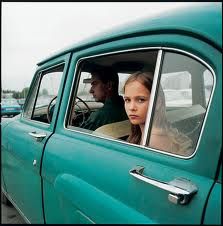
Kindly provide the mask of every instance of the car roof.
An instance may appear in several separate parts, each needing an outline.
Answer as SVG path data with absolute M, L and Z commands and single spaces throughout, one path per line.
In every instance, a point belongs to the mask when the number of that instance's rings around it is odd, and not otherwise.
M 52 59 L 58 56 L 74 50 L 76 51 L 96 45 L 101 44 L 108 41 L 113 41 L 122 38 L 134 37 L 135 35 L 139 35 L 163 33 L 172 33 L 189 34 L 196 37 L 199 37 L 212 45 L 221 51 L 222 47 L 222 8 L 220 3 L 216 3 L 204 4 L 199 4 L 195 6 L 197 7 L 188 6 L 168 11 L 146 18 L 139 20 L 134 23 L 126 24 L 122 26 L 112 29 L 77 43 L 66 48 L 51 55 L 36 65 L 40 65 L 51 59 Z

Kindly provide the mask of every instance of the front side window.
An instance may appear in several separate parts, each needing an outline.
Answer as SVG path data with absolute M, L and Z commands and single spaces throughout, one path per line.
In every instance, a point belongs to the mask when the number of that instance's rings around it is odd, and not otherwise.
M 124 85 L 129 76 L 137 71 L 148 72 L 153 76 L 158 50 L 128 52 L 91 58 L 81 62 L 79 66 L 78 75 L 76 81 L 76 85 L 72 92 L 72 97 L 67 120 L 67 127 L 75 130 L 109 138 L 116 139 L 126 140 L 130 132 L 130 124 L 125 107 L 124 94 Z
M 24 117 L 32 120 L 39 121 L 45 123 L 49 123 L 51 122 L 54 111 L 55 104 L 58 93 L 59 88 L 61 81 L 62 76 L 64 67 L 64 65 L 60 65 L 51 69 L 40 72 L 37 78 L 33 89 L 24 112 Z
M 161 73 L 161 77 L 156 100 L 152 123 L 152 128 L 149 141 L 148 146 L 163 151 L 184 156 L 190 156 L 195 150 L 201 130 L 205 114 L 207 110 L 207 106 L 213 86 L 213 76 L 209 70 L 202 64 L 196 60 L 184 55 L 176 53 L 167 52 L 165 53 Z

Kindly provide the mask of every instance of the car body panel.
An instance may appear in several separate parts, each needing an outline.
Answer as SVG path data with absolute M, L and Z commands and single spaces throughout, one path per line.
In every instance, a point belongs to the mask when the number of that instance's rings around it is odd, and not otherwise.
M 212 191 L 208 200 L 208 202 L 204 217 L 204 221 L 203 223 L 207 225 L 207 224 L 211 224 L 220 225 L 222 221 L 222 213 L 221 215 L 222 204 L 221 199 L 222 201 L 222 186 L 220 183 L 216 183 L 214 186 Z M 217 210 L 218 211 L 213 211 L 213 210 Z
M 44 147 L 53 130 L 53 126 L 56 119 L 56 114 L 54 114 L 53 120 L 51 125 L 36 122 L 25 118 L 21 116 L 16 119 L 6 127 L 3 137 L 2 152 L 2 157 L 3 161 L 2 165 L 4 178 L 4 182 L 6 186 L 6 190 L 13 202 L 17 203 L 17 207 L 31 223 L 44 223 L 42 196 L 42 185 L 40 173 L 41 169 L 41 163 Z M 40 134 L 44 134 L 47 136 L 41 141 L 37 141 L 34 137 L 30 136 L 31 131 Z M 70 53 L 57 59 L 50 63 L 56 63 L 61 61 L 65 61 L 67 65 L 69 61 Z M 34 76 L 33 80 L 33 84 L 35 84 L 36 80 Z M 64 78 L 65 80 L 66 71 L 64 73 Z M 58 106 L 55 109 L 56 112 L 58 110 Z M 62 93 L 62 86 L 60 91 Z
M 33 131 L 33 127 L 20 122 L 17 120 L 12 123 L 6 128 L 7 138 L 3 136 L 3 145 L 7 147 L 5 150 L 2 150 L 3 168 L 4 180 L 6 185 L 7 193 L 9 193 L 12 200 L 18 205 L 20 210 L 23 212 L 30 222 L 38 222 L 43 223 L 42 201 L 41 192 L 41 179 L 39 175 L 42 154 L 44 142 L 33 147 L 33 138 L 27 133 Z M 37 165 L 34 168 L 33 163 L 34 159 L 37 161 Z M 36 133 L 43 130 L 35 128 Z M 50 134 L 48 132 L 48 137 Z
M 204 177 L 193 174 L 178 168 L 183 168 L 188 169 L 193 163 L 184 160 L 171 159 L 163 157 L 158 153 L 146 152 L 140 148 L 132 147 L 126 147 L 111 141 L 107 141 L 99 138 L 87 137 L 80 134 L 73 134 L 68 138 L 69 130 L 63 135 L 53 135 L 50 140 L 45 151 L 43 166 L 43 178 L 48 184 L 47 189 L 44 191 L 45 197 L 52 197 L 52 193 L 57 193 L 56 199 L 48 199 L 45 203 L 45 212 L 47 217 L 53 206 L 60 211 L 56 213 L 63 219 L 67 216 L 71 216 L 74 209 L 82 212 L 95 223 L 122 223 L 126 222 L 151 223 L 163 223 L 167 222 L 178 223 L 200 223 L 203 208 L 205 204 L 205 200 L 212 185 L 212 180 Z M 167 182 L 179 177 L 190 179 L 198 187 L 199 191 L 194 197 L 189 205 L 182 206 L 176 205 L 168 201 L 168 192 L 162 190 L 137 180 L 130 175 L 129 171 L 138 165 L 145 166 L 145 174 L 155 179 Z M 123 207 L 117 212 L 112 210 L 110 206 L 113 206 L 117 198 L 125 206 L 131 207 L 135 211 L 134 220 L 129 215 L 130 211 Z M 86 203 L 86 195 L 84 196 L 82 192 L 91 188 L 93 193 L 87 195 L 89 203 Z M 97 191 L 105 192 L 106 196 L 102 201 L 97 195 Z M 77 180 L 74 178 L 79 178 L 85 188 L 76 187 Z M 55 217 L 48 219 L 46 217 L 46 222 L 55 223 Z M 69 203 L 72 207 L 71 209 L 64 208 L 65 203 Z M 55 166 L 52 159 L 57 159 L 57 165 Z M 74 218 L 69 223 L 79 222 Z M 196 209 L 196 214 L 190 209 Z M 63 148 L 65 142 L 67 149 Z M 196 164 L 196 159 L 193 160 L 194 164 Z M 165 211 L 165 214 L 158 214 Z M 159 170 L 162 169 L 162 175 Z M 67 182 L 67 186 L 63 185 Z M 106 211 L 110 208 L 110 211 Z

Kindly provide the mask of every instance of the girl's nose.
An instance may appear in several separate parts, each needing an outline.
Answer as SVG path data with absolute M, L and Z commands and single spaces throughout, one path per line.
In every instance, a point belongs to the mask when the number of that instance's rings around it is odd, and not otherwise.
M 136 105 L 134 101 L 131 101 L 129 105 L 129 109 L 132 111 L 135 111 L 136 109 Z

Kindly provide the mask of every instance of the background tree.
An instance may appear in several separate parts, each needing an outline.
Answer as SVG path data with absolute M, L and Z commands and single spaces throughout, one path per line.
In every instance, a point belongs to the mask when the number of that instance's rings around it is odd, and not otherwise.
M 13 93 L 12 97 L 16 99 L 22 98 L 21 97 L 21 93 L 16 91 L 13 91 Z
M 21 93 L 21 98 L 26 98 L 28 94 L 29 88 L 30 87 L 27 87 L 23 88 L 23 89 Z
M 25 87 L 20 93 L 20 91 L 10 90 L 0 90 L 2 91 L 1 93 L 1 97 L 4 98 L 16 98 L 14 99 L 26 98 L 29 90 L 29 87 Z

